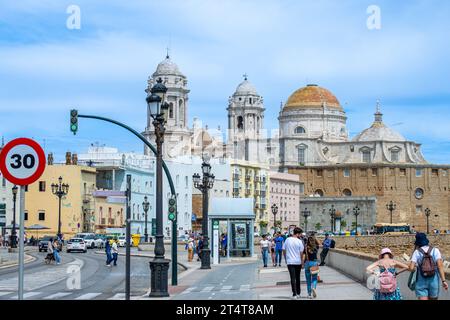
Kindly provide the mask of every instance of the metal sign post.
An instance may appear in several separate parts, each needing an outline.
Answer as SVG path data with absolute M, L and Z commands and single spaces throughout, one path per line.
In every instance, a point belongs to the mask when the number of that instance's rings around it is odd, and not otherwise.
M 125 296 L 125 300 L 130 300 L 130 257 L 131 251 L 130 253 L 131 241 L 131 208 L 130 204 L 131 200 L 131 176 L 129 173 L 127 176 L 126 205 L 126 271 Z
M 19 219 L 20 223 L 19 240 L 20 238 L 19 247 L 19 279 L 18 298 L 19 300 L 23 300 L 24 281 L 24 238 L 25 240 L 24 233 L 24 219 L 25 197 L 25 187 L 21 185 L 20 190 L 20 215 Z

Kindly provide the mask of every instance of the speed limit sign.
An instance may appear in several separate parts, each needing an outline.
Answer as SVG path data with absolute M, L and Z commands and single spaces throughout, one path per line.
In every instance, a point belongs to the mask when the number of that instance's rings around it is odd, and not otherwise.
M 0 154 L 0 170 L 5 178 L 5 179 L 14 184 L 22 186 L 31 184 L 40 178 L 45 169 L 46 160 L 44 151 L 38 143 L 33 140 L 26 138 L 18 138 L 5 145 Z

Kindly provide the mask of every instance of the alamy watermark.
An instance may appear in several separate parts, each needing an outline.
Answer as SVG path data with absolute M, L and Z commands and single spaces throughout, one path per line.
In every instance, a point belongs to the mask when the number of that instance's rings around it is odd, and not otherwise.
M 69 5 L 66 10 L 66 13 L 69 14 L 69 15 L 66 21 L 66 27 L 70 30 L 77 30 L 81 29 L 81 11 L 79 6 L 77 5 Z
M 371 30 L 380 30 L 381 28 L 381 10 L 379 6 L 375 5 L 370 5 L 367 9 L 367 14 L 369 14 L 369 16 L 366 23 L 368 29 Z

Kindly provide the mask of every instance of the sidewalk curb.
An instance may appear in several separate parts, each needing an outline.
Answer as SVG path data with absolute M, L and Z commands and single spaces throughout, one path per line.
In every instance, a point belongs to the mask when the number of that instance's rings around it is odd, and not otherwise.
M 18 262 L 8 263 L 8 262 L 0 266 L 0 270 L 13 267 L 16 266 L 20 265 L 19 264 Z M 25 255 L 24 264 L 26 264 L 34 261 L 38 259 L 30 255 L 26 254 Z

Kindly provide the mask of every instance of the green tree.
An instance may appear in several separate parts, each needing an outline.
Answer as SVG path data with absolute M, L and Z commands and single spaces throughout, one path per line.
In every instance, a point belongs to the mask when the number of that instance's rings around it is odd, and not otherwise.
M 315 227 L 316 231 L 317 231 L 321 230 L 322 226 L 321 223 L 316 223 Z
M 346 228 L 347 227 L 347 223 L 344 219 L 342 222 L 341 220 L 341 228 Z

